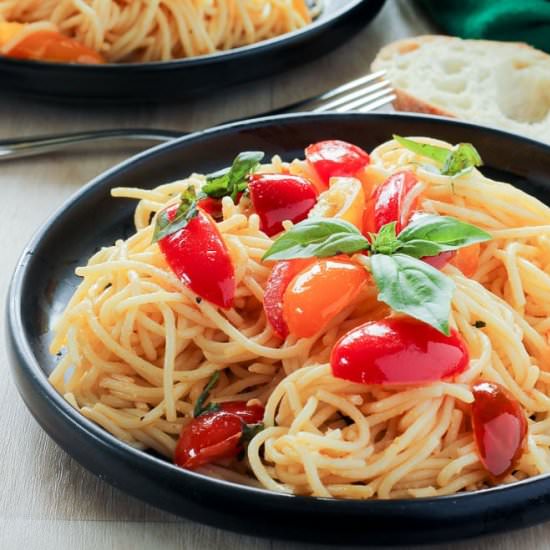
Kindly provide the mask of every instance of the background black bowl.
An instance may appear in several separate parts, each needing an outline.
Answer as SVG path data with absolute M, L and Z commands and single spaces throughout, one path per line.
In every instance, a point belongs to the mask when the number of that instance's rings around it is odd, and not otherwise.
M 303 155 L 304 146 L 321 139 L 341 138 L 370 150 L 394 134 L 431 136 L 453 142 L 473 142 L 488 166 L 483 170 L 545 200 L 550 200 L 550 147 L 512 135 L 459 122 L 429 117 L 390 115 L 308 115 L 275 117 L 221 127 L 195 134 L 148 151 L 116 167 L 90 183 L 65 204 L 39 232 L 24 251 L 13 278 L 8 301 L 8 335 L 13 371 L 19 391 L 32 414 L 49 435 L 83 466 L 115 486 L 159 508 L 212 525 L 256 535 L 340 544 L 409 544 L 452 540 L 531 525 L 550 518 L 550 476 L 540 476 L 517 484 L 441 498 L 389 501 L 359 501 L 293 497 L 218 481 L 175 467 L 146 453 L 132 449 L 77 413 L 48 385 L 47 376 L 57 361 L 47 353 L 51 323 L 61 312 L 78 283 L 73 268 L 84 263 L 96 249 L 132 232 L 133 201 L 110 198 L 109 191 L 113 186 L 138 186 L 149 188 L 196 172 L 211 172 L 229 164 L 235 155 L 242 150 L 260 150 L 289 159 Z
M 325 0 L 326 8 L 316 21 L 300 30 L 252 45 L 210 55 L 164 62 L 125 64 L 91 65 L 59 64 L 24 61 L 0 57 L 0 81 L 3 89 L 47 99 L 116 101 L 123 100 L 155 100 L 194 96 L 269 75 L 313 59 L 333 49 L 351 37 L 375 17 L 386 0 Z

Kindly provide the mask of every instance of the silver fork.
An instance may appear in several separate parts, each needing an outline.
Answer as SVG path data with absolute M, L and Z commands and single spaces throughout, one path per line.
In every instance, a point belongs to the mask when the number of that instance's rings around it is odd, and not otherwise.
M 396 98 L 389 82 L 383 79 L 384 71 L 374 73 L 369 74 L 340 86 L 320 95 L 277 109 L 245 118 L 254 118 L 276 114 L 295 112 L 334 112 L 338 113 L 355 112 L 369 112 L 388 104 Z M 153 141 L 168 141 L 182 136 L 188 133 L 170 130 L 135 128 L 124 128 L 40 136 L 14 139 L 0 140 L 0 161 L 44 154 L 63 150 L 68 146 L 86 142 L 114 140 Z M 234 122 L 245 119 L 242 118 L 228 122 Z

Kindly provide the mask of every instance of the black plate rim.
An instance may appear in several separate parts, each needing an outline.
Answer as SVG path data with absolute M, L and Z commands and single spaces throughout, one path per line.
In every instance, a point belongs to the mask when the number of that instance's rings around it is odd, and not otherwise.
M 348 4 L 335 9 L 327 18 L 321 17 L 302 28 L 255 43 L 209 54 L 165 61 L 143 62 L 108 63 L 101 65 L 70 63 L 58 63 L 17 59 L 0 56 L 0 64 L 19 66 L 39 70 L 45 70 L 53 66 L 66 71 L 82 70 L 88 73 L 110 71 L 114 71 L 122 73 L 129 72 L 138 72 L 142 70 L 153 70 L 157 71 L 190 68 L 194 66 L 214 64 L 219 62 L 242 58 L 261 53 L 268 50 L 275 50 L 279 48 L 306 40 L 312 35 L 322 32 L 325 28 L 336 24 L 351 11 L 363 4 L 373 0 L 347 0 Z
M 435 123 L 479 129 L 495 136 L 511 137 L 521 143 L 537 147 L 550 155 L 550 146 L 534 140 L 499 130 L 437 116 L 409 114 L 301 114 L 266 117 L 233 123 L 194 133 L 147 150 L 113 167 L 95 178 L 62 204 L 48 219 L 35 234 L 25 248 L 16 266 L 9 289 L 6 311 L 7 319 L 6 328 L 13 357 L 17 358 L 18 365 L 11 365 L 16 378 L 22 377 L 50 410 L 60 415 L 71 427 L 106 451 L 123 457 L 131 464 L 152 470 L 154 474 L 166 476 L 166 480 L 175 479 L 186 479 L 207 490 L 219 487 L 231 497 L 252 500 L 258 497 L 275 509 L 283 508 L 297 512 L 305 508 L 314 512 L 323 513 L 335 509 L 344 514 L 391 513 L 398 510 L 413 514 L 435 509 L 444 502 L 452 504 L 465 503 L 474 499 L 486 499 L 504 493 L 513 502 L 524 500 L 523 492 L 526 487 L 536 486 L 537 498 L 550 493 L 550 474 L 542 474 L 511 484 L 475 491 L 439 497 L 430 497 L 414 499 L 374 500 L 334 499 L 318 497 L 297 496 L 274 492 L 264 489 L 239 485 L 181 469 L 167 462 L 135 449 L 120 441 L 73 409 L 51 386 L 34 355 L 25 335 L 20 306 L 21 291 L 24 285 L 28 260 L 50 229 L 68 208 L 82 200 L 105 180 L 128 168 L 145 161 L 159 152 L 179 147 L 184 142 L 208 140 L 213 135 L 233 132 L 244 127 L 251 130 L 282 122 L 297 122 L 314 119 L 333 119 L 338 120 L 360 117 L 366 121 L 373 117 L 388 120 L 399 118 L 422 121 L 431 120 Z M 27 408 L 33 409 L 26 396 L 20 391 Z

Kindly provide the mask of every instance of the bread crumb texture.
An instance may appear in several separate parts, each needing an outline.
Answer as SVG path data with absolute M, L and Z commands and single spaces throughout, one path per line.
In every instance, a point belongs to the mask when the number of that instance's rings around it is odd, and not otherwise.
M 386 70 L 388 79 L 396 89 L 395 109 L 445 115 L 514 132 L 529 137 L 550 143 L 550 56 L 525 44 L 518 43 L 471 40 L 442 36 L 423 36 L 392 43 L 382 49 L 372 64 L 372 70 Z

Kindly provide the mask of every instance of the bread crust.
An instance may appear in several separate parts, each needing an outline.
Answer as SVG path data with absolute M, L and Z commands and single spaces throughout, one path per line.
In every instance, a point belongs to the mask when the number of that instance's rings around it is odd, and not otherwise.
M 457 116 L 432 104 L 425 102 L 401 89 L 397 88 L 394 91 L 396 98 L 392 103 L 395 109 L 399 111 L 414 112 L 435 115 L 444 116 L 452 118 L 456 118 Z

